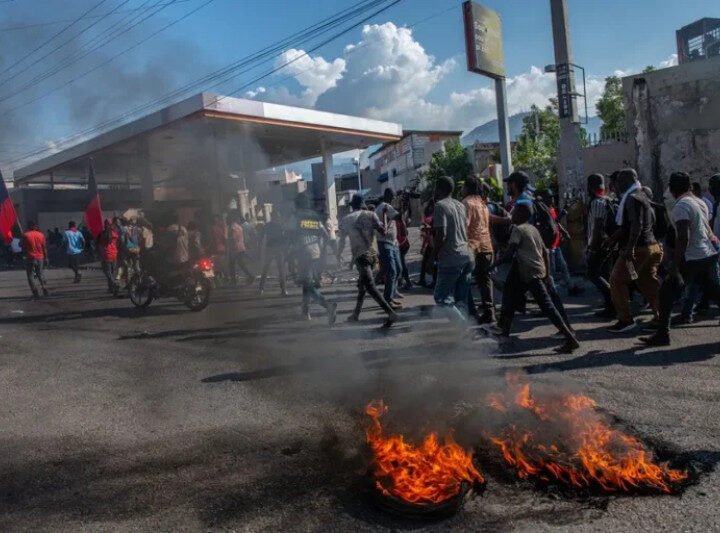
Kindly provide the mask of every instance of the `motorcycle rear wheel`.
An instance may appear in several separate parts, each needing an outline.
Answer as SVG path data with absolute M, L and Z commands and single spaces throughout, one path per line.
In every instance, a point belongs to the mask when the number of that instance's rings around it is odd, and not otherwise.
M 201 311 L 207 307 L 209 303 L 212 290 L 212 284 L 210 280 L 204 277 L 195 277 L 186 281 L 186 294 L 184 299 L 184 303 L 191 311 L 196 312 Z
M 148 307 L 152 302 L 154 298 L 152 289 L 146 278 L 141 274 L 135 274 L 130 280 L 128 287 L 129 298 L 135 307 L 143 309 Z

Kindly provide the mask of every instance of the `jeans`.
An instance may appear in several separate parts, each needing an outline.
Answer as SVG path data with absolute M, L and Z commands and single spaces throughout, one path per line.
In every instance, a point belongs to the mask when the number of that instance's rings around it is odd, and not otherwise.
M 109 292 L 115 292 L 117 287 L 115 277 L 117 270 L 117 261 L 102 261 L 102 269 L 105 276 L 107 280 Z
M 693 316 L 695 307 L 700 299 L 700 295 L 704 294 L 703 287 L 695 281 L 691 283 L 686 283 L 685 292 L 685 296 L 682 311 L 682 315 L 692 318 Z M 720 285 L 720 263 L 715 265 L 713 275 Z
M 230 279 L 233 284 L 237 282 L 236 273 L 237 266 L 240 266 L 241 269 L 251 281 L 254 279 L 254 274 L 252 273 L 247 265 L 246 258 L 247 260 L 247 253 L 243 251 L 244 252 L 231 252 L 229 255 L 229 265 Z
M 434 298 L 436 305 L 449 309 L 452 317 L 459 319 L 467 319 L 457 307 L 456 305 L 467 306 L 472 274 L 474 267 L 474 262 L 469 256 L 465 262 L 454 265 L 444 265 L 442 261 L 438 261 L 437 272 L 437 280 L 434 292 Z
M 409 277 L 409 273 L 408 268 L 406 262 L 406 256 L 409 251 L 409 246 L 403 249 L 400 249 L 401 273 L 401 279 L 405 282 L 407 286 L 410 286 L 411 282 Z
M 378 245 L 380 263 L 385 277 L 384 294 L 384 298 L 388 302 L 395 298 L 397 291 L 397 286 L 402 269 L 400 257 L 399 247 L 393 244 L 381 241 Z
M 668 274 L 664 280 L 660 290 L 660 311 L 659 315 L 660 327 L 658 331 L 665 334 L 669 332 L 672 308 L 686 284 L 698 284 L 709 298 L 720 304 L 720 280 L 717 275 L 718 267 L 718 259 L 717 255 L 706 259 L 686 262 L 682 269 L 681 275 L 675 276 Z
M 568 266 L 561 248 L 559 247 L 554 249 L 550 253 L 550 267 L 553 278 L 557 284 L 561 280 L 568 289 L 572 286 L 572 282 Z
M 41 287 L 45 292 L 46 288 L 46 281 L 44 275 L 43 260 L 39 259 L 32 259 L 28 258 L 25 261 L 27 279 L 32 292 L 35 297 L 39 294 L 38 290 L 35 285 L 34 279 L 37 278 Z
M 587 257 L 587 278 L 599 291 L 603 299 L 605 309 L 614 309 L 611 296 L 610 285 L 607 279 L 606 266 L 609 260 L 600 252 L 595 252 L 589 251 Z
M 299 258 L 298 261 L 299 270 L 298 275 L 301 281 L 302 287 L 302 311 L 304 315 L 309 312 L 310 301 L 314 301 L 324 308 L 328 307 L 327 301 L 317 287 L 316 279 L 316 275 L 319 270 L 319 260 L 307 258 Z
M 265 256 L 260 283 L 260 290 L 264 289 L 266 279 L 271 265 L 273 261 L 275 262 L 278 270 L 278 275 L 281 292 L 284 294 L 286 290 L 285 263 L 285 259 L 283 251 L 281 248 L 267 248 L 265 252 Z
M 661 247 L 656 242 L 647 246 L 637 247 L 635 251 L 635 266 L 638 276 L 634 283 L 649 303 L 656 317 L 659 309 L 659 282 L 657 273 L 663 254 Z M 628 323 L 633 320 L 630 302 L 629 286 L 632 281 L 627 267 L 626 260 L 621 257 L 615 263 L 610 279 L 610 288 L 612 300 L 619 322 Z
M 355 265 L 359 275 L 357 284 L 358 292 L 356 304 L 353 316 L 358 318 L 361 312 L 366 294 L 369 294 L 375 301 L 389 316 L 395 313 L 380 293 L 375 284 L 373 270 L 377 260 L 376 256 L 369 254 L 364 254 L 355 259 Z
M 421 285 L 425 285 L 426 281 L 426 274 L 431 274 L 432 278 L 432 283 L 435 284 L 436 282 L 437 272 L 432 260 L 434 249 L 430 246 L 426 246 L 423 252 L 420 271 L 419 282 Z

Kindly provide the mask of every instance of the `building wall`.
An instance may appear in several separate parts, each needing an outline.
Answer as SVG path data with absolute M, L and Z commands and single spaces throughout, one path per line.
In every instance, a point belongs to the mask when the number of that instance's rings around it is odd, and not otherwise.
M 23 226 L 28 220 L 38 221 L 42 230 L 51 229 L 57 226 L 62 229 L 73 217 L 78 224 L 82 221 L 82 216 L 88 200 L 86 189 L 50 189 L 28 188 L 15 188 L 10 190 L 10 195 L 18 210 L 18 215 Z M 141 205 L 141 189 L 117 190 L 100 190 L 101 205 L 105 216 L 110 217 L 116 214 L 121 214 L 129 209 L 139 209 Z M 49 224 L 49 227 L 42 227 L 42 224 Z
M 382 188 L 389 187 L 395 190 L 401 190 L 407 187 L 411 187 L 423 171 L 427 170 L 433 154 L 443 150 L 445 142 L 451 139 L 458 139 L 458 136 L 445 135 L 430 132 L 426 133 L 414 132 L 397 142 L 387 146 L 374 154 L 370 158 L 370 168 L 379 176 L 388 174 L 388 182 L 381 184 Z
M 635 142 L 636 162 L 641 179 L 652 186 L 656 195 L 662 194 L 670 174 L 674 171 L 686 171 L 696 180 L 706 185 L 708 177 L 720 171 L 720 57 L 623 78 L 628 131 Z
M 594 173 L 598 173 L 608 175 L 619 169 L 636 166 L 636 155 L 634 142 L 630 141 L 628 142 L 611 142 L 587 147 L 583 149 L 584 172 L 588 175 Z

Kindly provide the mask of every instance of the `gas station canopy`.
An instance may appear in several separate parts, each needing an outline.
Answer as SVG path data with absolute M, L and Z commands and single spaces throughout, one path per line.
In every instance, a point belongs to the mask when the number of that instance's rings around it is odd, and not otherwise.
M 398 140 L 402 137 L 402 128 L 399 124 L 302 108 L 202 93 L 39 160 L 14 171 L 15 186 L 34 184 L 83 184 L 87 178 L 88 158 L 93 157 L 98 184 L 140 185 L 151 180 L 153 185 L 185 186 L 192 189 L 232 173 L 242 174 L 299 161 Z

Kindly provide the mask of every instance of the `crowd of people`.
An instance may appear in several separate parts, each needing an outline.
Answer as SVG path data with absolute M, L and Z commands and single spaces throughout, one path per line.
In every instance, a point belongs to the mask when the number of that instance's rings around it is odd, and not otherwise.
M 97 251 L 109 292 L 117 297 L 153 250 L 168 269 L 212 256 L 220 282 L 235 286 L 241 272 L 249 286 L 259 280 L 253 269 L 260 264 L 259 293 L 264 293 L 271 267 L 275 266 L 281 296 L 288 296 L 288 276 L 302 288 L 301 315 L 308 320 L 313 302 L 325 309 L 330 325 L 336 321 L 337 305 L 323 296 L 321 279 L 324 273 L 334 282 L 334 264 L 339 270 L 347 240 L 358 277 L 356 305 L 347 320 L 358 321 L 368 293 L 386 314 L 385 327 L 393 325 L 403 307 L 404 291 L 413 287 L 405 258 L 410 248 L 407 209 L 390 188 L 376 205 L 368 205 L 360 194 L 351 198 L 350 211 L 337 225 L 311 208 L 307 194 L 298 195 L 291 210 L 277 209 L 270 220 L 258 226 L 237 210 L 206 220 L 197 217 L 184 226 L 171 219 L 154 226 L 147 221 L 117 217 L 106 220 L 101 234 L 95 239 L 71 221 L 64 233 L 48 231 L 47 237 L 30 221 L 22 238 L 27 277 L 34 298 L 49 294 L 44 272 L 48 259 L 48 242 L 63 249 L 76 284 L 81 282 L 80 262 L 89 249 Z M 493 189 L 479 177 L 467 177 L 458 191 L 454 179 L 446 176 L 436 180 L 432 198 L 425 204 L 422 215 L 419 286 L 432 289 L 436 306 L 453 321 L 475 321 L 502 343 L 509 339 L 516 314 L 526 312 L 528 297 L 533 299 L 544 316 L 553 324 L 562 343 L 555 351 L 569 354 L 580 346 L 560 295 L 561 286 L 570 297 L 584 293 L 584 288 L 571 276 L 562 246 L 571 237 L 562 225 L 565 210 L 558 212 L 553 190 L 533 187 L 526 172 L 514 172 L 505 179 L 509 202 L 493 201 Z M 720 219 L 720 174 L 709 179 L 709 197 L 703 197 L 701 188 L 683 171 L 669 176 L 667 201 L 655 201 L 652 190 L 642 186 L 635 171 L 628 168 L 606 177 L 596 173 L 587 177 L 585 248 L 586 277 L 597 290 L 602 304 L 596 317 L 615 322 L 607 327 L 611 333 L 625 333 L 640 327 L 633 314 L 633 297 L 639 293 L 654 319 L 641 325 L 651 333 L 639 339 L 648 346 L 669 345 L 671 325 L 693 322 L 695 311 L 720 300 L 720 268 L 718 263 Z M 681 314 L 670 316 L 679 299 L 683 301 Z M 502 292 L 502 300 L 496 303 L 496 288 Z

